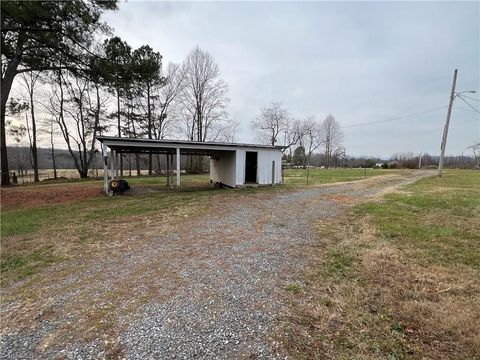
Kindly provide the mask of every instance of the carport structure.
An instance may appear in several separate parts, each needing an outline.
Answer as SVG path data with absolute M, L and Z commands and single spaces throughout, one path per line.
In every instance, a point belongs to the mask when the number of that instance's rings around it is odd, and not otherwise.
M 225 186 L 233 188 L 248 185 L 270 185 L 282 183 L 281 169 L 282 153 L 283 147 L 262 145 L 213 142 L 196 142 L 180 140 L 161 140 L 100 136 L 96 138 L 102 143 L 102 150 L 104 158 L 104 191 L 108 194 L 108 184 L 109 164 L 111 179 L 118 178 L 118 155 L 123 154 L 162 154 L 175 157 L 176 188 L 180 189 L 181 176 L 180 161 L 182 155 L 201 155 L 210 157 L 210 180 L 214 183 L 220 183 Z

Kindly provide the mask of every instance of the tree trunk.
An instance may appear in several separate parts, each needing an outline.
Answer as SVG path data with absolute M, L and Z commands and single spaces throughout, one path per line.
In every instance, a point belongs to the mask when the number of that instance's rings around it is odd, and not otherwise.
M 0 131 L 0 143 L 1 163 L 1 185 L 10 185 L 9 168 L 6 141 L 6 106 L 9 96 L 9 95 L 16 72 L 19 62 L 20 64 L 21 56 L 16 56 L 9 62 L 2 78 L 1 87 L 1 108 Z
M 140 158 L 138 154 L 136 155 L 135 156 L 136 164 L 136 168 L 137 176 L 140 176 L 141 175 L 140 162 Z
M 129 175 L 131 178 L 132 174 L 132 165 L 131 158 L 131 154 L 128 155 L 129 171 Z
M 55 152 L 53 140 L 53 136 L 52 134 L 51 146 L 51 150 L 52 162 L 54 174 L 54 179 L 57 180 L 57 171 L 56 167 Z
M 33 100 L 34 92 L 34 84 L 32 80 L 30 91 L 30 105 L 32 125 L 32 142 L 31 147 L 33 162 L 34 178 L 34 182 L 39 182 L 38 160 L 37 149 L 37 140 L 36 123 L 34 107 L 34 98 Z

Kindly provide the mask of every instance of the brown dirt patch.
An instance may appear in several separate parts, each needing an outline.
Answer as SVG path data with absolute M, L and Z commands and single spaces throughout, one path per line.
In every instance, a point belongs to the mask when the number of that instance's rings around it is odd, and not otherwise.
M 97 183 L 90 183 L 86 184 L 68 184 L 54 185 L 13 187 L 3 188 L 0 190 L 1 198 L 1 208 L 7 208 L 20 206 L 23 207 L 34 207 L 47 205 L 62 204 L 99 197 L 102 195 L 102 186 Z
M 326 198 L 326 199 L 337 203 L 341 203 L 348 204 L 353 202 L 354 200 L 355 199 L 351 196 L 347 195 L 334 194 L 330 194 L 323 197 Z

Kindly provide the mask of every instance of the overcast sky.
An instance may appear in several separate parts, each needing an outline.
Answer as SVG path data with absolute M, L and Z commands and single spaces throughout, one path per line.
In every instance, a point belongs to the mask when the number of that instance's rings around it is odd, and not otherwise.
M 148 44 L 163 55 L 164 63 L 181 62 L 196 44 L 210 53 L 219 64 L 223 78 L 230 84 L 230 116 L 241 123 L 237 140 L 244 142 L 257 142 L 249 124 L 258 114 L 261 107 L 273 101 L 282 102 L 296 118 L 315 115 L 323 118 L 331 112 L 343 126 L 384 120 L 447 106 L 454 68 L 459 68 L 457 91 L 476 90 L 477 94 L 467 95 L 479 99 L 480 9 L 479 2 L 258 2 L 178 2 L 130 1 L 121 3 L 119 11 L 108 13 L 103 19 L 114 28 L 114 33 L 135 47 Z M 344 128 L 346 152 L 353 155 L 374 155 L 388 157 L 393 153 L 406 151 L 438 153 L 447 109 L 443 108 L 424 115 L 366 126 Z M 480 139 L 480 116 L 458 98 L 452 116 L 447 153 L 462 153 L 467 147 Z M 480 108 L 479 100 L 470 100 L 473 107 Z

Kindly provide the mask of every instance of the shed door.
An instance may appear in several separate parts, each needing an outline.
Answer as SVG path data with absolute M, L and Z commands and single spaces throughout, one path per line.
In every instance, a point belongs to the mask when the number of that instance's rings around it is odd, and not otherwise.
M 257 171 L 258 157 L 258 153 L 256 152 L 248 152 L 247 150 L 246 154 L 245 175 L 245 183 L 257 183 Z

